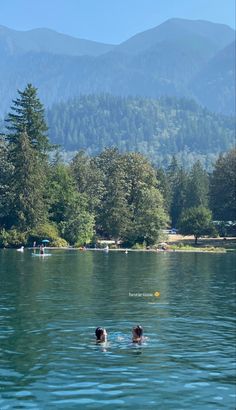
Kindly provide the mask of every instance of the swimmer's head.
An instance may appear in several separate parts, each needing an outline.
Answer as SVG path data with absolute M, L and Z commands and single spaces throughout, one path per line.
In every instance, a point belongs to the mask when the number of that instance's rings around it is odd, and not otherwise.
M 107 339 L 107 333 L 106 329 L 99 327 L 97 327 L 95 331 L 95 336 L 96 334 L 97 341 L 101 342 L 105 342 Z
M 133 341 L 136 342 L 136 341 L 140 341 L 143 335 L 143 330 L 142 326 L 138 325 L 134 327 L 133 326 L 132 333 Z

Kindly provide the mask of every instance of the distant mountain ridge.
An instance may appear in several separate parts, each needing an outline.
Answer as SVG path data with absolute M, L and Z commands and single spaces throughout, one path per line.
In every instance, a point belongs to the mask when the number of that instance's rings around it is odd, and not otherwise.
M 199 40 L 210 44 L 216 51 L 224 47 L 231 42 L 234 38 L 233 34 L 234 30 L 227 26 L 222 24 L 218 24 L 200 20 L 189 20 L 174 18 L 166 21 L 158 26 L 137 34 L 115 48 L 117 50 L 129 53 L 136 54 L 143 51 L 156 44 L 164 41 L 167 42 L 195 42 L 194 46 L 196 46 Z
M 97 56 L 112 50 L 115 45 L 101 43 L 84 39 L 80 39 L 51 30 L 52 29 L 42 28 L 34 29 L 26 31 L 17 31 L 0 25 L 0 52 L 10 55 L 21 55 L 30 52 L 45 53 L 49 53 L 61 55 L 76 56 L 88 55 Z
M 117 46 L 81 40 L 45 29 L 38 29 L 23 33 L 8 29 L 0 28 L 0 52 L 2 56 L 0 63 L 0 111 L 2 115 L 8 111 L 11 100 L 16 96 L 16 89 L 22 89 L 29 82 L 38 87 L 40 97 L 47 108 L 54 103 L 84 94 L 94 94 L 107 93 L 124 96 L 128 95 L 157 98 L 164 96 L 186 97 L 194 99 L 199 103 L 214 111 L 233 115 L 235 111 L 235 62 L 232 44 L 235 38 L 235 31 L 228 26 L 204 21 L 195 21 L 180 19 L 171 19 L 154 28 L 138 34 Z

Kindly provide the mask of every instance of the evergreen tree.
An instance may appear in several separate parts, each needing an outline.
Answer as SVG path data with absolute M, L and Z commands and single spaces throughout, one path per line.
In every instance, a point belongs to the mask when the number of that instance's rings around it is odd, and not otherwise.
M 45 133 L 47 129 L 43 114 L 44 112 L 42 105 L 37 97 L 36 89 L 29 84 L 23 92 L 19 91 L 19 98 L 13 101 L 12 112 L 8 114 L 7 120 L 7 126 L 8 132 L 6 136 L 8 153 L 8 161 L 13 170 L 11 176 L 10 186 L 11 188 L 11 201 L 10 205 L 11 213 L 11 224 L 23 230 L 35 227 L 40 222 L 44 222 L 47 217 L 47 211 L 48 205 L 45 199 L 46 175 L 48 164 L 47 154 L 50 147 L 49 141 Z
M 26 132 L 19 134 L 13 145 L 10 144 L 9 149 L 9 155 L 10 163 L 13 167 L 13 171 L 11 175 L 10 185 L 11 189 L 11 201 L 10 205 L 11 225 L 17 227 L 20 231 L 25 231 L 36 226 L 40 223 L 45 221 L 47 217 L 47 205 L 45 202 L 45 185 L 46 179 L 45 172 L 36 151 L 32 146 L 29 138 Z
M 97 165 L 95 159 L 88 156 L 82 150 L 76 154 L 71 163 L 70 166 L 71 171 L 76 183 L 77 191 L 81 194 L 86 194 L 88 203 L 88 208 L 90 212 L 94 213 L 96 208 L 98 207 L 101 201 L 102 196 L 104 192 L 103 178 L 103 174 Z
M 63 221 L 66 217 L 67 208 L 72 206 L 72 205 L 76 200 L 77 193 L 76 186 L 75 182 L 70 173 L 70 168 L 61 162 L 57 162 L 52 165 L 51 164 L 50 173 L 48 176 L 48 189 L 50 205 L 49 214 L 52 221 L 58 224 Z
M 6 120 L 7 125 L 6 126 L 9 132 L 7 135 L 7 140 L 12 144 L 16 143 L 18 136 L 25 132 L 28 136 L 31 145 L 37 152 L 39 154 L 45 155 L 51 147 L 46 133 L 48 128 L 44 119 L 44 108 L 37 96 L 37 89 L 30 84 L 29 83 L 23 91 L 18 90 L 19 97 L 13 101 L 13 105 L 11 107 L 12 112 L 9 113 Z
M 199 160 L 192 167 L 188 180 L 186 196 L 186 208 L 202 206 L 206 208 L 208 206 L 209 184 L 209 178 L 207 172 L 203 168 Z
M 11 224 L 10 221 L 10 216 L 9 212 L 12 192 L 11 191 L 10 184 L 11 176 L 13 169 L 11 165 L 8 160 L 7 146 L 3 136 L 1 136 L 0 145 L 0 227 L 7 227 Z
M 170 184 L 168 178 L 167 172 L 162 168 L 158 167 L 156 171 L 157 178 L 158 184 L 158 188 L 163 197 L 164 201 L 164 205 L 165 209 L 168 214 L 170 213 L 171 199 L 171 193 Z
M 103 173 L 104 192 L 99 207 L 98 205 L 97 219 L 98 229 L 109 237 L 113 237 L 116 241 L 124 237 L 130 224 L 130 212 L 127 201 L 127 191 L 124 168 L 123 169 L 122 158 L 117 149 L 106 149 L 101 155 L 97 157 L 96 162 L 99 168 Z
M 187 178 L 187 173 L 182 166 L 181 168 L 174 156 L 170 165 L 167 171 L 168 181 L 169 181 L 170 201 L 170 217 L 172 222 L 172 226 L 175 227 L 177 224 L 180 216 L 186 206 L 186 200 Z
M 236 149 L 233 149 L 226 154 L 219 157 L 215 164 L 213 172 L 210 179 L 210 204 L 215 220 L 230 221 L 236 221 L 236 200 L 235 189 L 236 161 Z

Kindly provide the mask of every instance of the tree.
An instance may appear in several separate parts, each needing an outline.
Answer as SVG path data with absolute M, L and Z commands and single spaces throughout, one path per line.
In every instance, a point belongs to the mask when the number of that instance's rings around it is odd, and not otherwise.
M 156 242 L 160 234 L 161 229 L 165 228 L 168 221 L 164 208 L 163 198 L 159 190 L 159 183 L 156 176 L 156 171 L 149 162 L 143 155 L 136 153 L 126 153 L 123 157 L 126 178 L 127 200 L 130 211 L 130 222 L 126 234 L 126 238 L 129 242 L 133 243 L 137 242 L 142 243 L 145 241 L 148 245 Z
M 8 162 L 12 170 L 10 182 L 11 200 L 9 206 L 11 217 L 10 225 L 14 226 L 21 230 L 26 230 L 35 227 L 38 223 L 46 221 L 48 204 L 45 200 L 46 176 L 48 161 L 47 157 L 50 146 L 49 141 L 45 133 L 47 129 L 43 114 L 43 107 L 36 95 L 36 89 L 29 84 L 23 92 L 19 91 L 20 97 L 13 101 L 12 112 L 8 114 L 7 120 L 7 126 L 8 132 L 6 136 L 8 156 Z
M 104 190 L 101 201 L 97 209 L 97 226 L 100 231 L 107 236 L 113 237 L 117 241 L 124 237 L 131 222 L 130 217 L 130 210 L 127 201 L 127 190 L 124 167 L 123 166 L 122 158 L 117 149 L 107 149 L 96 158 L 96 164 L 102 173 L 103 177 Z
M 72 245 L 81 246 L 90 242 L 94 235 L 94 225 L 95 221 L 94 219 L 94 215 L 87 211 L 87 205 L 86 200 L 83 195 L 77 194 L 76 200 L 67 209 L 65 215 L 64 221 L 58 224 L 63 237 Z
M 70 172 L 69 167 L 61 162 L 56 163 L 51 165 L 50 169 L 50 173 L 48 175 L 48 189 L 49 197 L 48 199 L 50 204 L 49 213 L 50 220 L 58 224 L 65 220 L 68 207 L 69 209 L 76 200 L 77 193 L 76 186 L 75 182 Z
M 46 176 L 36 152 L 31 145 L 27 133 L 23 133 L 18 136 L 17 142 L 11 147 L 9 152 L 10 162 L 14 167 L 11 177 L 10 183 L 11 191 L 10 216 L 11 214 L 11 225 L 16 227 L 23 231 L 33 228 L 40 222 L 44 222 L 47 218 L 47 205 L 45 202 L 45 188 Z
M 13 105 L 11 106 L 12 112 L 8 114 L 6 121 L 8 130 L 7 139 L 9 142 L 14 144 L 19 135 L 25 132 L 27 133 L 31 146 L 36 150 L 38 154 L 45 155 L 52 146 L 49 143 L 46 133 L 48 129 L 44 117 L 44 108 L 37 96 L 37 89 L 30 84 L 29 83 L 23 91 L 18 90 L 19 97 L 15 100 L 13 100 Z
M 67 240 L 71 244 L 82 245 L 90 241 L 94 233 L 94 215 L 88 211 L 88 199 L 86 193 L 82 194 L 77 191 L 76 182 L 72 175 L 70 167 L 58 161 L 51 168 L 50 184 L 49 188 L 50 196 L 50 219 L 57 224 L 63 238 Z
M 195 239 L 195 245 L 199 237 L 203 235 L 215 234 L 215 229 L 212 220 L 212 214 L 210 210 L 204 207 L 200 206 L 201 207 L 196 207 L 190 208 L 184 211 L 179 221 L 178 227 L 181 234 L 186 235 L 194 235 Z
M 236 164 L 236 148 L 224 155 L 220 155 L 218 159 L 215 164 L 212 174 L 210 178 L 210 206 L 212 210 L 213 214 L 215 220 L 228 221 L 236 221 L 236 207 L 235 186 Z
M 207 172 L 203 168 L 199 160 L 193 164 L 188 180 L 186 192 L 186 208 L 197 207 L 199 206 L 208 207 L 209 183 L 209 178 Z
M 101 201 L 104 191 L 103 178 L 103 174 L 97 165 L 95 159 L 87 156 L 82 150 L 75 155 L 70 165 L 71 172 L 76 184 L 77 191 L 82 194 L 86 194 L 88 202 L 88 208 L 90 212 L 94 213 L 96 208 L 98 207 Z
M 9 162 L 8 159 L 7 144 L 6 144 L 3 136 L 1 136 L 0 145 L 0 227 L 7 227 L 9 224 L 9 212 L 11 200 L 11 195 L 12 195 L 10 187 L 10 181 L 13 168 Z
M 158 189 L 152 187 L 150 188 L 143 188 L 140 192 L 139 205 L 135 213 L 135 218 L 133 222 L 132 227 L 133 231 L 129 230 L 129 234 L 127 239 L 133 242 L 144 243 L 145 241 L 147 245 L 151 245 L 156 243 L 159 238 L 161 230 L 167 226 L 168 220 L 167 214 L 165 212 L 163 204 L 163 198 Z
M 169 207 L 170 213 L 170 217 L 172 222 L 172 226 L 175 227 L 177 224 L 181 214 L 186 207 L 186 193 L 188 180 L 188 176 L 186 172 L 183 167 L 180 167 L 177 161 L 175 156 L 173 156 L 171 163 L 167 171 L 167 176 L 169 184 L 170 198 L 170 203 Z

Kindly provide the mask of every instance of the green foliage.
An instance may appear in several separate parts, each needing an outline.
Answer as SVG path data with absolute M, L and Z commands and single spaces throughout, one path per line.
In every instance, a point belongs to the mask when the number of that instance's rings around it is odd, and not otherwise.
M 12 107 L 13 112 L 8 117 L 8 136 L 1 136 L 0 149 L 0 246 L 18 246 L 24 244 L 40 243 L 44 239 L 48 239 L 51 246 L 83 245 L 94 241 L 95 236 L 122 242 L 131 246 L 137 244 L 149 246 L 155 244 L 162 237 L 162 231 L 170 221 L 176 226 L 178 222 L 182 233 L 195 235 L 196 242 L 199 235 L 214 233 L 211 217 L 211 213 L 207 207 L 211 206 L 216 217 L 223 221 L 235 217 L 234 174 L 236 169 L 235 150 L 219 157 L 210 178 L 198 160 L 188 170 L 183 168 L 174 156 L 167 170 L 155 168 L 146 157 L 136 152 L 122 152 L 114 148 L 107 148 L 93 158 L 83 152 L 77 153 L 70 164 L 64 164 L 56 153 L 49 163 L 48 153 L 49 145 L 45 132 L 46 126 L 43 117 L 43 108 L 36 95 L 36 90 L 31 86 L 27 86 Z M 118 99 L 108 96 L 100 98 L 84 97 L 84 101 L 92 105 L 91 112 L 103 105 L 102 113 L 109 116 L 110 109 L 128 127 L 127 118 L 123 117 L 124 112 L 132 111 L 131 120 L 136 123 L 129 133 L 131 144 L 137 144 L 135 129 L 142 129 L 143 125 L 142 121 L 143 111 L 148 115 L 152 113 L 154 120 L 158 110 L 160 130 L 161 134 L 161 122 L 174 125 L 174 120 L 181 112 L 179 103 L 171 99 L 157 102 L 138 99 Z M 173 118 L 165 117 L 163 103 L 174 113 Z M 191 107 L 192 114 L 202 112 L 194 103 Z M 115 126 L 116 122 L 112 120 L 114 138 L 118 138 Z M 164 140 L 170 138 L 166 133 Z M 209 183 L 210 185 L 210 204 L 209 201 Z M 146 129 L 148 135 L 150 130 Z
M 12 224 L 22 230 L 30 229 L 37 225 L 41 221 L 46 219 L 47 209 L 45 205 L 44 198 L 46 176 L 36 152 L 32 147 L 26 133 L 18 135 L 17 142 L 9 146 L 9 152 L 10 162 L 14 168 L 11 177 L 11 187 L 10 185 L 12 202 L 10 203 L 11 211 Z
M 52 141 L 63 146 L 65 150 L 85 150 L 88 154 L 97 155 L 107 147 L 117 147 L 120 152 L 133 151 L 140 152 L 159 165 L 169 162 L 173 154 L 179 154 L 179 160 L 186 166 L 192 167 L 192 163 L 196 161 L 196 157 L 205 158 L 229 149 L 234 143 L 234 129 L 235 123 L 234 119 L 211 113 L 199 106 L 191 100 L 179 99 L 169 97 L 158 100 L 136 97 L 118 97 L 106 94 L 82 96 L 66 102 L 55 105 L 48 111 L 49 134 Z
M 210 203 L 213 214 L 215 220 L 224 221 L 236 221 L 236 203 L 235 186 L 236 164 L 236 149 L 233 149 L 226 154 L 219 157 L 215 164 L 210 180 Z
M 210 210 L 201 206 L 197 207 L 190 208 L 183 212 L 178 225 L 180 233 L 184 235 L 194 235 L 195 239 L 195 243 L 197 244 L 197 240 L 200 236 L 204 235 L 217 234 L 213 224 L 212 218 L 212 214 Z
M 113 238 L 117 241 L 121 239 L 131 244 L 137 242 L 141 243 L 145 240 L 148 244 L 153 243 L 158 239 L 161 229 L 165 227 L 168 219 L 164 210 L 163 199 L 158 189 L 158 183 L 155 170 L 145 157 L 137 153 L 121 154 L 116 149 L 107 149 L 95 159 L 98 168 L 103 176 L 103 194 L 99 205 L 97 208 L 97 221 L 96 219 L 97 231 L 101 234 Z
M 15 229 L 8 230 L 2 229 L 0 232 L 0 247 L 16 247 L 26 245 L 27 241 L 27 233 L 25 232 L 20 232 Z
M 139 196 L 138 204 L 137 208 L 134 208 L 134 213 L 133 222 L 126 236 L 126 238 L 128 241 L 141 243 L 146 242 L 147 246 L 156 243 L 160 236 L 161 230 L 167 225 L 168 219 L 164 209 L 163 203 L 163 199 L 159 191 L 154 187 L 148 188 L 144 188 L 139 192 Z
M 144 242 L 145 243 L 134 243 L 132 247 L 132 249 L 137 250 L 142 250 L 146 249 L 146 245 L 148 245 Z
M 1 228 L 0 235 L 0 247 L 7 247 L 8 243 L 8 234 L 6 230 L 5 229 L 4 227 L 2 230 Z
M 58 224 L 62 221 L 64 221 L 69 210 L 73 205 L 77 198 L 77 192 L 75 182 L 70 172 L 69 167 L 64 164 L 60 162 L 51 166 L 49 175 L 48 176 L 48 193 L 49 197 L 48 200 L 50 205 L 49 208 L 49 212 L 50 220 Z
M 101 169 L 97 166 L 96 159 L 88 156 L 82 150 L 75 155 L 70 164 L 71 173 L 75 182 L 77 191 L 82 194 L 86 194 L 87 198 L 88 208 L 89 212 L 94 213 L 96 208 L 99 206 L 102 197 L 104 193 L 103 177 L 103 173 Z
M 50 196 L 50 219 L 57 224 L 62 235 L 65 240 L 74 245 L 79 246 L 89 242 L 93 236 L 94 232 L 94 217 L 92 213 L 90 215 L 88 207 L 89 194 L 86 190 L 87 185 L 84 187 L 80 185 L 81 190 L 83 194 L 78 191 L 75 176 L 75 174 L 77 179 L 81 178 L 78 172 L 78 161 L 76 161 L 77 168 L 75 166 L 75 159 L 72 165 L 75 167 L 69 167 L 59 162 L 51 166 L 50 184 L 49 188 Z M 93 203 L 92 197 L 90 203 Z
M 197 161 L 192 167 L 189 175 L 186 196 L 186 207 L 188 208 L 201 206 L 208 207 L 209 183 L 209 178 L 207 172 L 203 168 L 200 162 L 201 161 Z
M 131 216 L 127 201 L 127 194 L 126 177 L 124 168 L 122 155 L 115 149 L 107 149 L 100 154 L 96 159 L 97 167 L 101 170 L 103 177 L 103 186 L 104 186 L 102 198 L 97 209 L 98 211 L 97 223 L 105 236 L 112 237 L 116 240 L 124 237 L 128 228 Z
M 92 240 L 94 233 L 94 217 L 85 211 L 81 212 L 75 212 L 73 211 L 70 218 L 65 221 L 60 223 L 59 227 L 63 236 L 69 243 L 78 247 L 84 245 L 88 243 Z
M 188 171 L 181 166 L 174 155 L 165 175 L 165 190 L 166 200 L 168 205 L 167 208 L 169 211 L 172 223 L 172 226 L 176 226 L 183 211 L 189 208 L 197 207 L 199 206 L 208 207 L 209 197 L 209 176 L 202 166 L 200 161 L 196 161 Z
M 28 135 L 31 147 L 36 150 L 37 154 L 46 154 L 50 147 L 49 141 L 46 135 L 47 127 L 44 117 L 44 108 L 37 96 L 37 89 L 30 84 L 29 83 L 23 91 L 18 90 L 19 97 L 15 100 L 13 100 L 12 112 L 9 113 L 6 121 L 9 132 L 7 135 L 7 139 L 10 143 L 14 144 L 19 136 L 24 133 Z
M 56 241 L 60 237 L 58 228 L 57 228 L 56 224 L 55 224 L 47 222 L 37 226 L 29 232 L 28 242 L 32 245 L 35 240 L 37 243 L 41 243 L 43 239 L 45 239 L 49 240 L 51 245 L 54 241 Z
M 12 193 L 10 187 L 10 182 L 13 169 L 13 165 L 10 164 L 8 160 L 8 154 L 7 145 L 5 141 L 2 136 L 2 141 L 0 138 L 0 226 L 8 226 L 10 217 L 9 212 L 10 204 L 12 201 Z
M 9 113 L 6 121 L 8 132 L 6 136 L 7 146 L 7 157 L 10 169 L 9 179 L 7 187 L 9 202 L 10 215 L 7 222 L 8 227 L 15 227 L 21 231 L 25 231 L 32 228 L 47 218 L 47 205 L 45 201 L 45 182 L 47 163 L 47 151 L 50 146 L 48 139 L 44 132 L 47 130 L 43 115 L 43 109 L 42 105 L 37 97 L 36 89 L 29 84 L 23 92 L 18 91 L 20 97 L 13 101 L 12 112 Z
M 60 237 L 57 238 L 52 240 L 52 243 L 51 241 L 50 246 L 55 247 L 64 248 L 68 247 L 68 242 L 64 239 Z
M 167 179 L 169 186 L 169 206 L 168 206 L 171 218 L 172 226 L 175 227 L 184 208 L 186 208 L 186 194 L 188 182 L 188 175 L 186 171 L 185 171 L 183 167 L 179 166 L 178 162 L 175 156 L 173 156 L 171 163 L 167 171 Z

